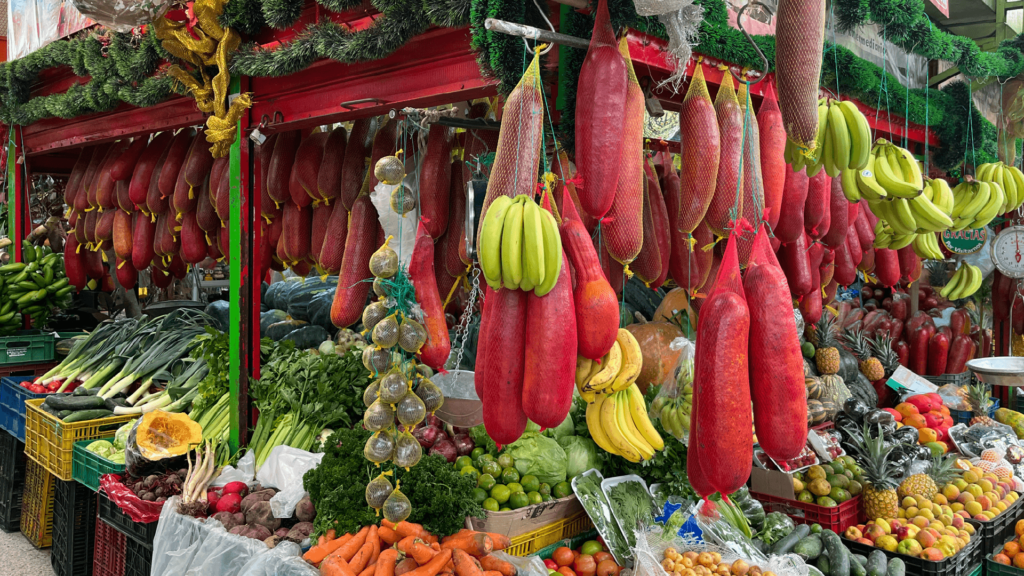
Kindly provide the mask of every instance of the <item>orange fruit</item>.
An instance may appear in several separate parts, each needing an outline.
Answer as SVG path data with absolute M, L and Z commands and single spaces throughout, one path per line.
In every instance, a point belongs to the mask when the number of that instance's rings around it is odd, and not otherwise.
M 1010 541 L 1004 545 L 1002 552 L 1007 556 L 1012 558 L 1021 552 L 1019 544 L 1015 541 Z
M 1000 564 L 1006 565 L 1010 565 L 1010 559 L 1006 555 L 1002 554 L 997 554 L 993 557 L 993 561 L 994 561 Z

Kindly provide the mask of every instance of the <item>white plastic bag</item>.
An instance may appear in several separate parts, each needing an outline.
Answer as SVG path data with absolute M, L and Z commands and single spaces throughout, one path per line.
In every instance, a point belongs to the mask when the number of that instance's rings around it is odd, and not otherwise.
M 289 518 L 293 515 L 296 504 L 306 495 L 303 485 L 303 476 L 309 470 L 317 467 L 324 457 L 324 453 L 313 453 L 283 445 L 274 447 L 270 454 L 257 473 L 256 478 L 264 488 L 274 488 L 280 491 L 270 501 L 272 510 L 276 518 Z
M 254 482 L 255 474 L 255 453 L 250 449 L 243 457 L 239 459 L 237 468 L 229 465 L 224 468 L 221 473 L 211 484 L 211 486 L 223 486 L 231 482 L 239 481 L 251 486 Z

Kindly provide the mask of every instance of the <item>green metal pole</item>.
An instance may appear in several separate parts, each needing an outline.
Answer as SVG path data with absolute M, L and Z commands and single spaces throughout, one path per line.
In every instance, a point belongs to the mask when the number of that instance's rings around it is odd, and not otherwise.
M 240 120 L 237 125 L 236 138 L 230 149 L 230 210 L 229 225 L 230 229 L 229 262 L 229 317 L 230 321 L 229 334 L 229 368 L 230 422 L 229 445 L 232 454 L 237 452 L 240 445 L 241 428 L 245 423 L 240 422 L 241 354 L 241 341 L 243 337 L 241 325 L 242 277 L 242 245 L 241 240 L 242 220 L 241 153 L 241 140 L 242 128 Z M 240 81 L 236 75 L 231 81 L 231 94 L 240 94 Z

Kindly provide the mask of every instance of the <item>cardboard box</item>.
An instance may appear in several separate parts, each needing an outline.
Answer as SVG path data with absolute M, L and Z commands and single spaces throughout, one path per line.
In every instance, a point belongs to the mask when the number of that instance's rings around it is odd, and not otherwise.
M 486 518 L 467 518 L 467 527 L 473 530 L 502 534 L 512 538 L 538 529 L 557 521 L 570 517 L 584 509 L 574 494 L 567 497 L 529 506 L 515 510 L 500 512 L 488 511 Z
M 792 500 L 796 500 L 796 495 L 794 491 L 792 474 L 774 470 L 767 470 L 755 467 L 751 471 L 751 484 L 750 491 Z

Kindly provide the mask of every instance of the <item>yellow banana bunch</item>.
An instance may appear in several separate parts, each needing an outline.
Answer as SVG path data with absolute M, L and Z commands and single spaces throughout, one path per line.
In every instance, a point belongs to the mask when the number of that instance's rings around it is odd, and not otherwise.
M 1001 187 L 1005 196 L 1004 202 L 999 213 L 1005 213 L 1018 209 L 1024 202 L 1024 174 L 1014 166 L 1009 166 L 1001 162 L 983 164 L 977 167 L 975 179 L 981 181 L 995 183 Z
M 831 101 L 822 98 L 819 102 L 818 114 L 819 120 L 814 157 L 808 159 L 786 140 L 785 159 L 797 172 L 806 165 L 808 176 L 813 176 L 823 168 L 830 177 L 839 177 L 844 170 L 860 171 L 867 167 L 871 149 L 870 127 L 864 114 L 850 101 Z M 847 196 L 854 191 L 852 187 Z
M 578 355 L 575 382 L 581 397 L 588 402 L 593 402 L 598 394 L 607 394 L 624 390 L 634 383 L 642 368 L 642 354 L 638 343 L 634 336 L 627 330 L 620 328 L 616 340 L 611 349 L 599 363 Z
M 866 183 L 872 181 L 885 191 L 885 197 L 913 198 L 920 195 L 923 189 L 923 180 L 920 167 L 910 152 L 883 139 L 878 139 L 870 152 L 873 160 L 869 162 L 868 168 L 861 171 L 861 176 Z
M 951 301 L 969 297 L 975 293 L 981 285 L 983 280 L 983 275 L 979 267 L 962 262 L 960 266 L 940 292 L 941 296 Z
M 481 224 L 479 257 L 485 280 L 495 290 L 501 288 L 531 290 L 538 296 L 545 296 L 557 282 L 562 267 L 562 247 L 557 223 L 551 213 L 541 207 L 526 194 L 515 197 L 500 196 L 491 203 Z
M 635 384 L 634 382 L 624 389 L 606 394 L 598 394 L 593 402 L 588 403 L 586 414 L 588 428 L 596 444 L 607 452 L 618 455 L 634 463 L 653 458 L 655 452 L 664 449 L 664 441 L 651 422 L 643 396 Z
M 968 180 L 959 184 L 953 189 L 954 199 L 954 205 L 951 215 L 953 222 L 952 230 L 961 230 L 969 228 L 981 228 L 987 225 L 996 215 L 1000 214 L 1007 202 L 1007 197 L 1000 183 L 995 181 L 986 181 Z M 994 169 L 989 168 L 982 175 L 989 176 Z
M 928 233 L 924 234 L 918 234 L 912 244 L 915 252 L 921 259 L 944 260 L 945 256 L 940 249 L 937 235 L 933 233 Z

